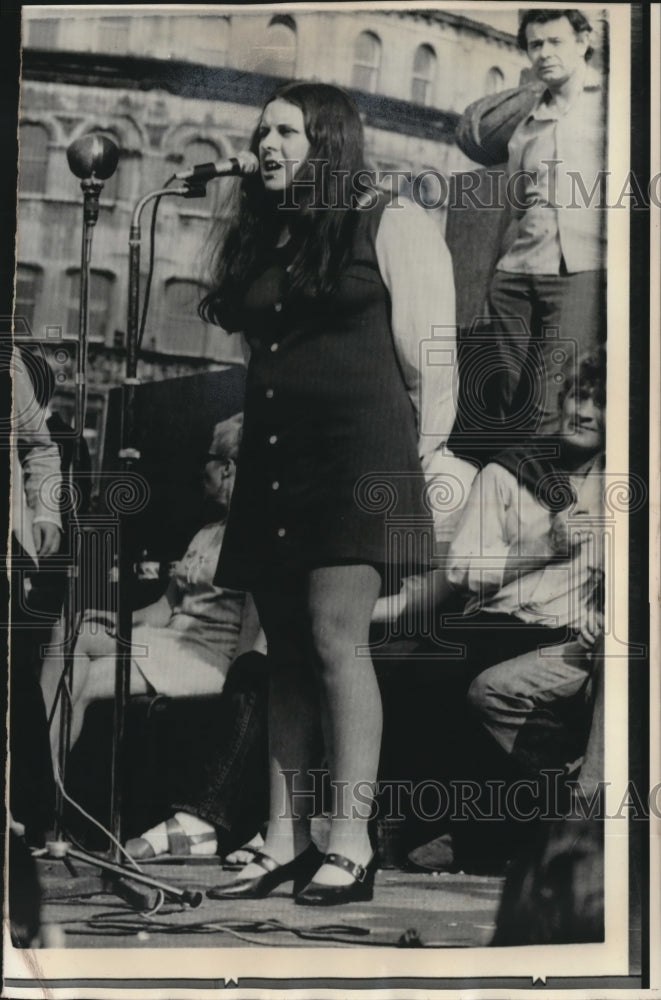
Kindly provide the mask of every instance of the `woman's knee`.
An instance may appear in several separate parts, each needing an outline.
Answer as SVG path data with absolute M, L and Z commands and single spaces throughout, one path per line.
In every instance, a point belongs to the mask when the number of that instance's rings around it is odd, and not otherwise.
M 311 629 L 312 657 L 313 667 L 323 677 L 344 669 L 356 670 L 362 662 L 366 664 L 370 663 L 368 645 L 369 636 L 368 627 L 357 627 L 354 621 L 348 621 L 341 616 L 321 615 L 313 623 Z M 361 646 L 363 651 L 362 658 L 360 654 Z
M 81 699 L 87 702 L 115 697 L 115 675 L 116 661 L 114 657 L 103 656 L 91 661 L 85 684 L 80 694 Z M 134 667 L 131 671 L 131 693 L 134 693 L 134 675 L 135 671 Z
M 105 656 L 92 661 L 87 676 L 84 686 L 81 691 L 78 700 L 87 704 L 94 701 L 112 698 L 115 696 L 116 676 L 116 658 Z M 130 695 L 148 694 L 154 690 L 141 672 L 133 662 L 130 672 Z

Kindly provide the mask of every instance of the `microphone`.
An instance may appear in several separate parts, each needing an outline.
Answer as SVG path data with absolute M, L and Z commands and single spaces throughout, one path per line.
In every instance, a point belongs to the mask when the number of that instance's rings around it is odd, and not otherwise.
M 78 178 L 87 179 L 94 177 L 102 181 L 107 180 L 114 172 L 118 165 L 119 151 L 114 142 L 105 136 L 97 134 L 87 134 L 72 142 L 66 152 L 68 163 L 71 170 Z
M 249 151 L 244 151 L 232 157 L 208 163 L 198 164 L 193 167 L 175 174 L 176 179 L 181 181 L 206 182 L 220 176 L 243 176 L 255 173 L 258 169 L 259 165 L 257 157 Z

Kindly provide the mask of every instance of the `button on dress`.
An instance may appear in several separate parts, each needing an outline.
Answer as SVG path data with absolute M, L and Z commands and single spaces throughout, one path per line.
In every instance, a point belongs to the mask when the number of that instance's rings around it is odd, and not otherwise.
M 289 294 L 287 269 L 296 251 L 290 243 L 274 251 L 246 292 L 239 323 L 251 349 L 246 384 L 243 433 L 230 512 L 215 579 L 216 584 L 251 591 L 272 587 L 315 567 L 356 563 L 374 564 L 391 581 L 428 567 L 433 529 L 418 456 L 415 414 L 396 359 L 390 322 L 390 299 L 376 264 L 375 239 L 386 202 L 384 197 L 374 209 L 358 211 L 351 254 L 332 295 Z

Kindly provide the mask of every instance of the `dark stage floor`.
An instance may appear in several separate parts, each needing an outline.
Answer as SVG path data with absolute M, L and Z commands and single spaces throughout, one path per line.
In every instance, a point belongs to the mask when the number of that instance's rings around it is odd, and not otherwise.
M 113 892 L 103 893 L 95 870 L 77 861 L 78 878 L 72 877 L 62 862 L 43 857 L 37 864 L 44 893 L 43 921 L 62 927 L 66 948 L 161 948 L 280 946 L 290 947 L 395 946 L 406 943 L 442 947 L 478 947 L 490 944 L 503 881 L 502 877 L 459 874 L 417 874 L 385 869 L 377 873 L 374 901 L 324 909 L 296 906 L 288 895 L 289 885 L 265 900 L 236 902 L 205 899 L 197 909 L 167 901 L 152 915 L 143 914 Z M 143 865 L 143 871 L 157 879 L 185 890 L 199 890 L 230 881 L 236 876 L 222 869 L 217 859 Z

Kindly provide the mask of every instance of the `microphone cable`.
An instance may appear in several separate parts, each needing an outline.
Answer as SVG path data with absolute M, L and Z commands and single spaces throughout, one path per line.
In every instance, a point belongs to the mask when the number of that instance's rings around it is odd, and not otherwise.
M 126 858 L 134 869 L 143 874 L 144 870 L 138 863 L 126 850 L 119 840 L 98 820 L 86 811 L 81 804 L 76 801 L 65 789 L 57 762 L 53 761 L 53 766 L 55 781 L 64 799 L 87 820 L 101 831 L 118 849 Z M 94 853 L 84 848 L 83 848 L 92 860 L 95 856 Z

